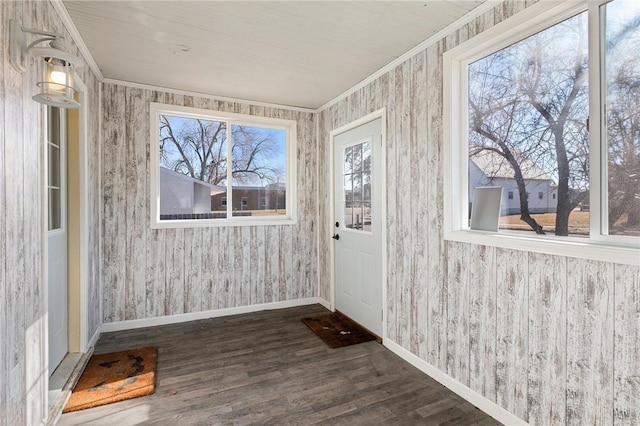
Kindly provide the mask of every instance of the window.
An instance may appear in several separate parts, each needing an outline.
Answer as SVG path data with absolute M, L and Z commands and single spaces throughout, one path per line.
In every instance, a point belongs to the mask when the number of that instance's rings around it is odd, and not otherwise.
M 510 205 L 503 199 L 498 235 L 484 237 L 516 248 L 522 239 L 534 237 L 540 244 L 589 241 L 595 246 L 612 245 L 631 248 L 628 259 L 639 258 L 637 250 L 640 244 L 640 52 L 634 46 L 640 45 L 640 3 L 633 0 L 569 3 L 553 6 L 537 4 L 463 44 L 445 53 L 445 125 L 447 172 L 445 193 L 451 194 L 445 201 L 445 232 L 448 239 L 479 242 L 469 230 L 468 211 L 474 200 L 467 199 L 475 187 L 488 185 L 514 188 L 525 196 Z M 538 200 L 530 199 L 529 193 L 538 192 Z M 508 191 L 507 200 L 513 200 L 513 191 Z M 589 38 L 602 42 L 589 45 Z M 544 193 L 553 195 L 545 200 Z M 504 239 L 511 235 L 519 239 Z
M 65 154 L 66 144 L 66 120 L 65 109 L 54 107 L 47 107 L 47 168 L 48 172 L 47 176 L 48 224 L 48 231 L 54 231 L 64 229 L 66 216 L 64 206 L 66 206 L 65 194 L 66 176 Z
M 180 227 L 295 223 L 295 159 L 296 127 L 295 121 L 252 116 L 152 103 L 151 107 L 152 149 L 151 211 L 153 227 Z M 271 193 L 277 195 L 280 202 L 274 202 L 274 208 L 267 209 L 259 203 L 259 198 Z
M 266 209 L 267 204 L 266 199 L 265 197 L 261 197 L 260 200 L 260 207 L 264 209 L 265 207 Z
M 344 219 L 346 228 L 370 232 L 372 228 L 371 193 L 372 172 L 371 168 L 372 162 L 372 145 L 370 139 L 344 148 L 343 158 L 344 165 L 343 168 L 344 190 L 345 202 L 344 200 L 345 214 Z

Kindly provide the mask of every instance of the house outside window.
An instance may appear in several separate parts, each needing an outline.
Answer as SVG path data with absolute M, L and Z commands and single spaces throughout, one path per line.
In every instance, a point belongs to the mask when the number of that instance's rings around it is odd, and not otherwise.
M 554 244 L 559 241 L 572 242 L 578 239 L 636 249 L 640 247 L 640 119 L 640 51 L 632 47 L 640 44 L 640 27 L 632 24 L 640 19 L 640 3 L 630 0 L 565 4 L 554 7 L 535 5 L 509 20 L 445 53 L 445 154 L 446 162 L 445 193 L 450 194 L 445 201 L 445 238 L 460 241 L 475 241 L 469 228 L 467 210 L 472 204 L 473 188 L 479 186 L 516 187 L 520 195 L 517 207 L 512 205 L 513 191 L 502 202 L 499 234 L 544 238 L 540 244 L 560 253 Z M 519 249 L 516 241 L 502 238 L 495 244 Z M 586 43 L 590 39 L 601 40 L 601 45 Z M 536 200 L 528 196 L 531 191 L 539 192 Z M 591 209 L 580 209 L 586 203 Z
M 283 224 L 296 223 L 295 181 L 296 121 L 277 119 L 152 103 L 151 108 L 152 147 L 151 204 L 152 227 L 159 228 L 205 226 L 225 226 Z M 260 197 L 273 193 L 278 196 L 273 208 L 267 209 L 260 204 Z

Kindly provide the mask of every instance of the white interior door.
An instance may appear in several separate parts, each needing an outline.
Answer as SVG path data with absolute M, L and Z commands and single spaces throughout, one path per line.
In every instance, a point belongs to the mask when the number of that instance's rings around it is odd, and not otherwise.
M 68 348 L 68 306 L 67 260 L 66 169 L 66 117 L 64 109 L 53 107 L 47 107 L 48 120 L 47 125 L 47 178 L 48 224 L 47 240 L 48 246 L 48 322 L 49 344 L 49 372 L 52 373 L 66 355 Z
M 335 293 L 337 309 L 377 335 L 382 336 L 383 313 L 382 304 L 382 262 L 383 223 L 381 219 L 382 207 L 382 189 L 381 180 L 382 125 L 381 118 L 340 134 L 334 137 L 334 179 L 335 185 L 334 198 L 335 218 L 334 237 Z

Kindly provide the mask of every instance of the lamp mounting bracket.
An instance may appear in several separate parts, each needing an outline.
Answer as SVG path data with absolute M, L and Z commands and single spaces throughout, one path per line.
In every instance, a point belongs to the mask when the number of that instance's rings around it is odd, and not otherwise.
M 10 20 L 9 25 L 9 59 L 14 68 L 20 72 L 25 72 L 27 68 L 27 54 L 30 49 L 39 43 L 48 41 L 51 42 L 57 42 L 65 38 L 61 35 L 53 32 L 22 27 L 19 23 L 14 20 Z M 43 36 L 28 44 L 27 41 L 27 34 L 31 34 Z

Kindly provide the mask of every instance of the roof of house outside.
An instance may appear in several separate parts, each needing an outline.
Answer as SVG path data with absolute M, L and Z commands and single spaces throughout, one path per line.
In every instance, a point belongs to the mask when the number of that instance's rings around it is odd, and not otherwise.
M 489 178 L 500 178 L 513 179 L 515 174 L 513 168 L 503 156 L 493 151 L 485 150 L 480 150 L 468 158 Z M 515 155 L 523 158 L 518 159 L 520 165 L 524 180 L 552 180 L 552 178 L 537 166 L 529 158 L 524 158 L 520 152 Z
M 226 186 L 215 185 L 192 177 L 161 166 L 160 167 L 161 173 L 169 175 L 177 179 L 202 185 L 211 188 L 211 195 L 215 195 L 219 193 L 226 192 Z

